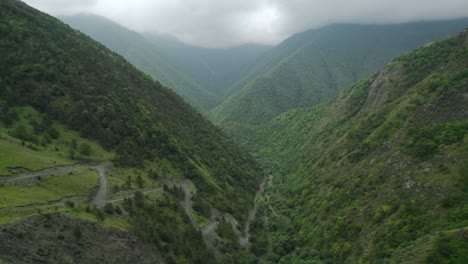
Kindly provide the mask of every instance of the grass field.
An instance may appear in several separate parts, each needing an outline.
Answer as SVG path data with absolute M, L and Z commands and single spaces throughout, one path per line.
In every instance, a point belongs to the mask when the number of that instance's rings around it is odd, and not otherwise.
M 44 206 L 36 208 L 34 207 L 28 208 L 21 210 L 11 209 L 13 210 L 8 210 L 8 214 L 0 213 L 0 225 L 16 222 L 28 217 L 40 214 L 59 213 L 65 214 L 71 217 L 98 223 L 96 216 L 92 213 L 86 211 L 87 203 L 83 203 L 79 205 L 77 204 L 72 208 L 64 204 L 53 206 Z M 113 215 L 109 215 L 105 214 L 105 220 L 101 223 L 104 228 L 115 227 L 124 230 L 130 230 L 130 225 L 125 216 Z
M 51 155 L 50 153 L 38 152 L 24 146 L 22 146 L 20 141 L 12 138 L 6 135 L 1 135 L 0 144 L 0 175 L 8 175 L 12 174 L 7 170 L 7 167 L 20 167 L 27 168 L 31 170 L 38 170 L 44 168 L 73 163 L 73 161 L 58 155 Z
M 78 168 L 70 175 L 54 177 L 40 181 L 37 185 L 31 186 L 6 186 L 0 187 L 0 208 L 19 206 L 36 203 L 48 203 L 46 202 L 57 200 L 63 197 L 75 195 L 87 195 L 92 187 L 96 186 L 98 178 L 98 173 L 94 170 L 86 168 Z
M 38 135 L 33 133 L 32 121 L 40 123 L 40 115 L 33 109 L 29 107 L 22 107 L 17 109 L 20 119 L 10 127 L 5 127 L 0 124 L 0 175 L 11 175 L 10 171 L 6 167 L 21 167 L 33 170 L 37 170 L 54 166 L 75 163 L 81 160 L 106 161 L 114 158 L 114 153 L 105 150 L 98 144 L 87 139 L 81 138 L 76 131 L 69 130 L 64 126 L 58 123 L 52 125 L 58 133 L 58 137 L 54 139 L 47 137 L 46 132 Z M 12 136 L 17 128 L 21 126 L 25 128 L 26 134 L 33 138 L 35 142 L 22 140 Z M 91 150 L 91 154 L 86 156 L 80 154 L 78 150 L 72 147 L 72 142 L 76 142 L 76 145 L 86 144 L 90 146 Z M 73 159 L 69 154 L 74 151 Z
M 105 228 L 113 227 L 128 231 L 130 229 L 130 225 L 124 216 L 110 215 L 105 214 L 105 218 L 103 222 L 102 221 L 102 226 Z M 96 217 L 94 214 L 86 212 L 83 208 L 71 208 L 73 209 L 68 209 L 62 212 L 72 217 L 93 222 L 98 222 Z

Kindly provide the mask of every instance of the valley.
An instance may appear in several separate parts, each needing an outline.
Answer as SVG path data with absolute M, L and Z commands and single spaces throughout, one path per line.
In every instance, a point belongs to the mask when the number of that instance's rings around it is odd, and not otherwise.
M 468 18 L 384 24 L 339 23 L 295 33 L 276 45 L 251 44 L 222 48 L 199 47 L 162 34 L 131 30 L 107 18 L 92 14 L 60 15 L 58 19 L 16 0 L 0 1 L 0 192 L 0 263 L 300 263 L 330 264 L 335 263 L 468 263 L 468 166 Z

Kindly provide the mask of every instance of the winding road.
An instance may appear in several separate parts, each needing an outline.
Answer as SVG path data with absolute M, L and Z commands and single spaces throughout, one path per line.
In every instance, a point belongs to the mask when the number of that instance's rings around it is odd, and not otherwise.
M 107 196 L 108 182 L 107 178 L 105 174 L 105 166 L 103 165 L 96 165 L 98 166 L 94 166 L 88 167 L 97 170 L 99 174 L 99 187 L 98 191 L 93 199 L 92 203 L 98 207 L 99 208 L 103 208 L 106 203 Z
M 211 250 L 217 260 L 222 259 L 222 255 L 217 246 L 216 235 L 216 229 L 219 223 L 219 218 L 223 217 L 226 222 L 230 223 L 233 231 L 239 238 L 239 243 L 243 248 L 249 244 L 250 236 L 250 224 L 255 218 L 257 211 L 257 201 L 263 193 L 267 177 L 265 177 L 262 181 L 255 195 L 253 208 L 249 210 L 247 221 L 244 230 L 244 236 L 238 228 L 238 221 L 230 214 L 221 212 L 215 208 L 211 208 L 210 222 L 203 227 L 200 227 L 198 223 L 193 219 L 192 196 L 193 196 L 189 187 L 189 181 L 184 181 L 178 184 L 172 181 L 172 185 L 178 186 L 182 188 L 185 194 L 183 203 L 184 210 L 194 228 L 201 231 L 204 242 L 207 248 Z
M 255 218 L 258 208 L 257 201 L 259 197 L 263 194 L 265 185 L 267 178 L 268 177 L 264 177 L 264 178 L 260 185 L 258 190 L 256 192 L 254 200 L 254 206 L 249 212 L 247 220 L 244 231 L 244 236 L 239 237 L 239 242 L 241 246 L 245 246 L 249 243 L 250 235 L 250 224 Z
M 87 167 L 87 165 L 78 163 L 71 165 L 63 165 L 44 169 L 36 171 L 32 171 L 25 173 L 18 174 L 9 176 L 0 176 L 0 183 L 6 183 L 22 181 L 23 180 L 36 179 L 40 176 L 42 180 L 43 179 L 56 176 L 62 176 L 67 175 L 73 172 L 76 168 L 83 167 Z
M 238 227 L 238 221 L 230 214 L 221 212 L 215 208 L 211 208 L 210 222 L 201 228 L 193 216 L 192 193 L 189 186 L 190 182 L 186 180 L 179 183 L 169 180 L 165 181 L 165 185 L 181 187 L 184 193 L 184 199 L 182 203 L 185 212 L 194 228 L 201 232 L 205 245 L 212 251 L 216 259 L 221 259 L 222 255 L 217 246 L 216 235 L 216 229 L 222 216 L 226 222 L 230 223 L 233 231 L 239 239 L 239 243 L 242 248 L 249 244 L 250 236 L 250 224 L 255 218 L 257 211 L 257 201 L 264 191 L 267 176 L 262 181 L 254 196 L 254 207 L 249 210 L 247 220 L 242 234 Z M 59 166 L 31 172 L 18 174 L 13 176 L 0 176 L 0 183 L 10 183 L 39 178 L 44 179 L 49 177 L 62 176 L 72 173 L 75 168 L 85 167 L 95 170 L 99 173 L 98 190 L 90 202 L 100 208 L 104 207 L 106 203 L 116 203 L 133 196 L 135 192 L 139 191 L 143 193 L 148 193 L 162 190 L 163 188 L 159 186 L 133 190 L 123 195 L 112 197 L 108 197 L 108 188 L 109 184 L 106 175 L 106 168 L 110 163 L 92 164 L 78 163 L 78 164 Z M 69 197 L 62 197 L 61 199 L 43 204 L 31 204 L 19 207 L 54 205 L 62 204 L 68 201 L 85 201 L 87 197 L 79 196 L 71 196 Z

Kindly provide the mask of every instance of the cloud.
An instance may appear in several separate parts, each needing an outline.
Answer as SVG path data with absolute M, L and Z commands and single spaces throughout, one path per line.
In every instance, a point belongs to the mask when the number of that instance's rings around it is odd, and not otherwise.
M 425 20 L 430 20 L 456 18 L 464 17 L 468 16 L 468 1 L 464 0 L 356 0 L 352 1 L 340 0 L 290 0 L 286 1 L 274 0 L 279 10 L 281 10 L 283 19 L 279 25 L 278 32 L 283 32 L 287 34 L 291 32 L 297 32 L 319 27 L 333 23 L 398 23 Z
M 79 1 L 73 0 L 27 0 L 23 1 L 34 7 L 44 12 L 54 15 L 73 15 L 79 13 L 87 12 L 93 6 L 98 3 L 99 0 L 77 0 Z
M 29 4 L 53 15 L 69 15 L 86 12 L 101 15 L 111 19 L 127 27 L 140 32 L 154 32 L 171 35 L 191 44 L 213 47 L 220 47 L 251 43 L 274 44 L 295 33 L 312 28 L 316 28 L 333 23 L 396 23 L 423 20 L 445 19 L 468 16 L 468 1 L 462 0 L 306 0 L 156 0 L 24 0 Z

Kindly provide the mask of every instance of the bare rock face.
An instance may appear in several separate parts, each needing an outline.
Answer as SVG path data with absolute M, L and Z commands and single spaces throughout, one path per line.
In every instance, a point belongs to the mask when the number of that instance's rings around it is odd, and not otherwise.
M 13 263 L 133 263 L 163 263 L 156 249 L 130 233 L 114 228 L 103 229 L 99 224 L 76 219 L 60 214 L 29 217 L 19 222 L 6 225 L 0 227 L 0 258 Z

